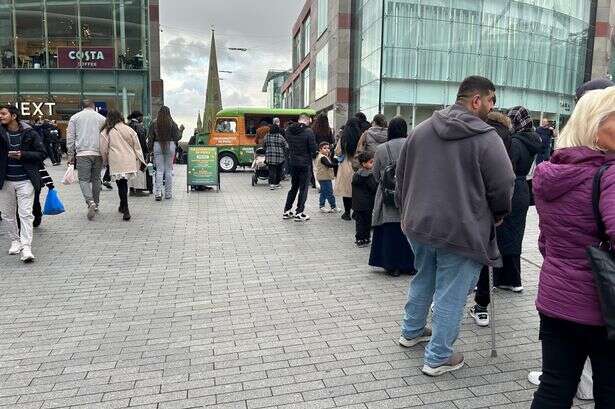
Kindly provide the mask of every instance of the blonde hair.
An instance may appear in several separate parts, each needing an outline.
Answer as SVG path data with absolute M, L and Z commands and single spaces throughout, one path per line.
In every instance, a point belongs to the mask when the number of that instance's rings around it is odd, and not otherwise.
M 597 134 L 600 127 L 609 116 L 615 113 L 615 86 L 600 90 L 593 90 L 586 93 L 578 102 L 569 121 L 557 139 L 556 149 L 575 147 L 588 147 L 595 150 L 600 150 L 597 141 Z

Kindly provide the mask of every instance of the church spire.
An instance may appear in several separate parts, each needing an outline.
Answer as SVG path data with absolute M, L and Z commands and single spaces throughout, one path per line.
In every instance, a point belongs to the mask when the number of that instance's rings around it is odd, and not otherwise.
M 197 121 L 196 128 L 198 132 L 203 132 L 203 125 L 201 117 L 201 113 L 199 111 Z
M 209 133 L 214 128 L 216 115 L 222 108 L 220 85 L 215 40 L 214 29 L 212 29 L 211 38 L 211 44 L 209 62 L 209 66 L 207 84 L 205 106 L 202 124 L 203 129 L 205 133 Z

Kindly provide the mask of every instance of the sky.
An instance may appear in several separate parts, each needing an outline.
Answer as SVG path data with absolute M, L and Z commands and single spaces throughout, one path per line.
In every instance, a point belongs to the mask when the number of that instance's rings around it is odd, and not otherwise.
M 210 27 L 214 27 L 216 31 L 216 45 L 219 70 L 233 71 L 229 73 L 220 73 L 223 106 L 266 106 L 266 94 L 261 91 L 268 69 L 289 69 L 291 65 L 291 30 L 305 0 L 160 0 L 161 46 L 161 69 L 165 90 L 165 104 L 170 107 L 173 117 L 178 124 L 184 124 L 186 128 L 184 135 L 192 135 L 198 113 L 203 111 L 210 49 Z M 248 48 L 246 52 L 230 51 L 229 47 Z

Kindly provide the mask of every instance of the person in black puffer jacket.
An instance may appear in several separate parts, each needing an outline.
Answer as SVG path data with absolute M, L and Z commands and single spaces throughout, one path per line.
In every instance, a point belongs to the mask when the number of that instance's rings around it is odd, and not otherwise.
M 311 169 L 312 161 L 317 154 L 317 147 L 313 131 L 309 127 L 311 120 L 307 115 L 301 115 L 297 123 L 290 125 L 286 134 L 286 138 L 289 146 L 290 158 L 291 190 L 288 193 L 283 215 L 283 219 L 288 219 L 293 218 L 297 221 L 305 221 L 309 220 L 309 216 L 304 213 L 305 205 L 307 198 Z M 291 210 L 297 195 L 299 193 L 296 210 L 295 213 Z

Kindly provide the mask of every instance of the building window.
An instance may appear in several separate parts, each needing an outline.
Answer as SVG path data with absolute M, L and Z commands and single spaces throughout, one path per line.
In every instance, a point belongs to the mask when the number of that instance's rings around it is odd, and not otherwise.
M 303 40 L 303 48 L 302 59 L 306 57 L 309 54 L 310 50 L 310 45 L 311 23 L 311 19 L 309 15 L 304 22 L 302 30 Z
M 15 30 L 16 38 L 16 52 L 18 59 L 18 64 L 19 68 L 40 68 L 44 66 L 45 56 L 42 4 L 41 2 L 15 3 L 15 14 L 16 26 Z
M 310 104 L 310 82 L 309 67 L 303 71 L 302 75 L 303 81 L 302 80 L 303 86 L 303 100 L 302 107 L 308 107 Z
M 328 0 L 318 0 L 318 6 L 317 4 L 318 9 L 317 26 L 317 35 L 318 39 L 326 30 L 328 25 Z
M 13 68 L 15 61 L 14 39 L 13 32 L 11 7 L 10 2 L 0 1 L 0 68 Z
M 318 53 L 316 57 L 316 63 L 315 86 L 315 101 L 327 94 L 328 90 L 328 42 Z
M 298 66 L 300 62 L 301 58 L 301 33 L 299 32 L 293 39 L 292 61 L 293 67 L 294 68 Z

